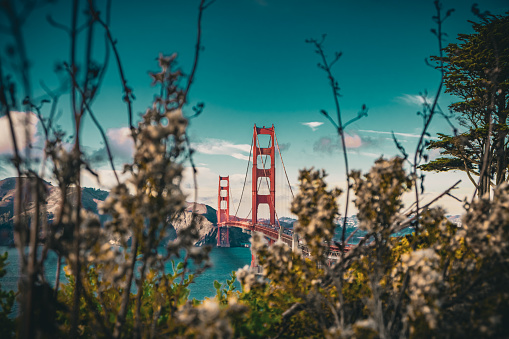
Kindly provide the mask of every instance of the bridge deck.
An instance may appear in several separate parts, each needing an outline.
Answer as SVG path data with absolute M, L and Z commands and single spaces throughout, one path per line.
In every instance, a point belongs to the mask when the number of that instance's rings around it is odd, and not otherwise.
M 235 227 L 240 228 L 246 230 L 258 232 L 262 234 L 269 239 L 274 241 L 278 241 L 280 237 L 280 232 L 278 228 L 280 226 L 274 226 L 263 224 L 257 224 L 253 225 L 250 221 L 245 221 L 238 220 L 234 221 L 229 221 L 218 223 L 218 227 Z M 291 233 L 288 234 L 283 231 L 281 234 L 281 241 L 291 247 L 293 238 L 293 230 L 289 229 L 285 229 Z M 340 253 L 339 247 L 335 245 L 330 245 L 329 250 L 329 255 L 339 257 Z M 351 246 L 347 244 L 345 251 L 349 250 Z

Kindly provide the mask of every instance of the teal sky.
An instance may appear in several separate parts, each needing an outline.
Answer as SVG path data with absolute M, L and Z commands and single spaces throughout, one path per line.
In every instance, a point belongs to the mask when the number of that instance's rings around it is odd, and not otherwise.
M 330 175 L 329 183 L 344 187 L 344 168 L 338 139 L 333 128 L 319 112 L 323 109 L 334 112 L 333 100 L 326 76 L 316 65 L 319 59 L 312 46 L 303 42 L 308 38 L 318 38 L 326 32 L 325 48 L 330 56 L 339 51 L 344 53 L 334 69 L 342 94 L 340 101 L 344 120 L 354 117 L 364 103 L 369 109 L 368 116 L 348 127 L 350 167 L 367 171 L 375 159 L 381 155 L 392 157 L 398 153 L 389 133 L 394 131 L 409 153 L 413 152 L 423 122 L 416 112 L 420 110 L 418 95 L 425 91 L 433 95 L 438 87 L 439 73 L 426 65 L 423 59 L 438 53 L 436 39 L 429 30 L 435 27 L 431 18 L 435 13 L 432 1 L 248 0 L 218 0 L 204 13 L 202 42 L 204 49 L 201 54 L 196 79 L 190 93 L 191 106 L 202 101 L 205 105 L 204 113 L 190 123 L 189 134 L 196 149 L 195 160 L 199 168 L 200 201 L 217 207 L 217 175 L 232 175 L 232 192 L 235 202 L 239 198 L 247 163 L 254 124 L 268 126 L 275 125 L 278 142 L 286 147 L 282 153 L 291 182 L 295 186 L 299 168 L 310 167 L 325 168 Z M 125 1 L 113 0 L 110 30 L 117 41 L 127 79 L 135 94 L 134 111 L 139 114 L 149 106 L 157 89 L 151 86 L 148 71 L 157 69 L 157 55 L 177 52 L 179 62 L 185 72 L 190 72 L 195 43 L 198 0 Z M 38 84 L 41 79 L 52 88 L 59 86 L 58 78 L 53 71 L 55 62 L 69 59 L 69 39 L 65 33 L 49 25 L 46 20 L 47 13 L 63 24 L 70 25 L 70 1 L 60 1 L 36 10 L 29 18 L 23 32 L 32 64 L 30 68 L 35 97 L 44 94 Z M 129 159 L 130 147 L 124 136 L 127 118 L 118 72 L 111 58 L 108 72 L 93 108 L 109 135 L 119 163 Z M 454 7 L 455 11 L 442 28 L 449 35 L 445 43 L 454 41 L 458 33 L 471 33 L 471 25 L 467 20 L 476 20 L 470 10 L 474 1 L 443 1 L 444 10 Z M 458 173 L 428 174 L 426 181 L 430 199 L 457 177 L 463 179 L 463 186 L 456 194 L 461 198 L 472 193 L 472 186 L 464 176 Z M 81 135 L 89 154 L 102 151 L 101 138 L 88 118 Z M 502 14 L 509 9 L 507 2 L 500 0 L 486 0 L 478 6 L 495 14 Z M 65 129 L 70 130 L 71 116 L 67 97 L 63 97 L 60 106 L 62 115 L 58 122 Z M 94 60 L 101 61 L 104 54 L 103 30 L 97 25 Z M 430 132 L 451 132 L 445 121 L 437 116 Z M 102 187 L 111 186 L 109 168 L 104 164 L 96 164 L 103 176 Z M 441 202 L 453 215 L 461 212 L 461 205 L 451 199 Z M 288 199 L 282 198 L 278 207 L 280 216 L 287 215 Z M 439 103 L 445 108 L 454 98 L 443 95 Z M 2 52 L 11 38 L 2 34 Z M 12 170 L 5 166 L 0 176 L 12 175 Z M 88 178 L 86 183 L 99 187 L 97 183 Z M 193 114 L 189 105 L 185 113 Z M 250 202 L 250 194 L 243 198 Z M 304 123 L 314 123 L 313 128 Z

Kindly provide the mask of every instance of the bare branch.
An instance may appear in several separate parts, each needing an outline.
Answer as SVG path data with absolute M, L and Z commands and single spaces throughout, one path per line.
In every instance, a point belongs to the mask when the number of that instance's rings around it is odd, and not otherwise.
M 120 182 L 117 172 L 115 168 L 113 156 L 110 148 L 108 139 L 101 124 L 99 122 L 89 105 L 85 98 L 85 94 L 83 90 L 75 83 L 75 87 L 84 99 L 82 103 L 87 112 L 89 113 L 96 127 L 100 133 L 104 143 L 108 156 L 109 162 L 118 185 Z M 70 70 L 67 71 L 70 72 Z
M 200 52 L 202 50 L 201 41 L 201 28 L 202 16 L 205 9 L 216 1 L 214 0 L 208 2 L 208 4 L 205 0 L 201 0 L 199 7 L 198 19 L 197 24 L 197 35 L 195 51 L 194 60 L 191 72 L 188 81 L 186 88 L 184 91 L 182 101 L 179 106 L 182 108 L 186 103 L 188 99 L 188 94 L 194 79 L 197 68 Z
M 123 100 L 126 103 L 128 112 L 128 121 L 130 129 L 131 130 L 133 139 L 136 140 L 136 136 L 134 132 L 132 102 L 134 99 L 133 90 L 127 85 L 127 81 L 121 61 L 119 52 L 116 45 L 117 41 L 113 39 L 110 28 L 107 23 L 102 20 L 92 4 L 92 0 L 88 0 L 89 2 L 89 8 L 91 12 L 92 17 L 105 29 L 106 35 L 114 54 L 117 66 L 120 76 L 124 93 Z

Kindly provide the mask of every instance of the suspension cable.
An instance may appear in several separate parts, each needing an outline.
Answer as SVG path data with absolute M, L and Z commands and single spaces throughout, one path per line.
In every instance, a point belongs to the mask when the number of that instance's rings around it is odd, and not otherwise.
M 289 180 L 286 170 L 281 153 L 277 139 L 275 132 L 274 134 L 276 142 L 276 143 L 280 157 L 282 164 L 285 175 L 292 195 L 293 200 L 295 198 Z
M 229 186 L 229 190 L 228 188 L 230 200 L 233 206 L 234 204 L 233 197 L 231 191 L 231 186 Z M 234 205 L 233 208 L 234 209 L 235 209 Z
M 250 152 L 247 166 L 246 171 L 245 178 L 243 186 L 241 195 L 237 209 L 235 215 L 236 218 L 238 214 L 238 213 L 241 203 L 243 196 L 244 191 L 247 179 L 248 172 L 249 170 L 249 166 L 251 159 L 252 150 L 253 146 L 253 141 L 254 141 L 253 139 L 250 148 Z

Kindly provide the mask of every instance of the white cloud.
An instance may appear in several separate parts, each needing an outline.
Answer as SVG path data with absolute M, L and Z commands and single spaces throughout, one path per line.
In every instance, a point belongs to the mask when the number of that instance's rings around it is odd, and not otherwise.
M 37 135 L 36 137 L 38 120 L 35 114 L 31 112 L 28 113 L 15 111 L 10 112 L 13 121 L 15 134 L 18 148 L 21 151 L 27 147 L 30 143 L 34 144 L 37 140 Z M 0 154 L 13 154 L 13 146 L 11 132 L 8 117 L 3 115 L 0 119 L 0 133 L 2 136 L 0 139 Z M 28 139 L 27 136 L 27 130 L 28 132 Z
M 398 136 L 416 138 L 418 138 L 422 135 L 418 134 L 408 133 L 394 132 L 381 131 L 371 130 L 359 130 L 359 132 L 371 133 L 378 134 L 384 134 L 391 135 L 394 133 L 394 135 Z M 437 138 L 432 138 L 425 136 L 426 139 L 435 139 Z
M 217 201 L 218 179 L 219 175 L 211 170 L 210 168 L 201 166 L 195 166 L 198 191 L 198 202 L 210 204 L 214 205 L 214 202 Z M 190 202 L 194 200 L 194 184 L 192 167 L 184 167 L 183 176 L 183 181 L 181 186 L 182 190 L 187 197 L 187 201 Z
M 134 150 L 134 143 L 132 138 L 130 129 L 127 127 L 120 128 L 116 128 L 108 129 L 107 134 L 109 141 L 110 147 L 114 157 L 118 157 L 124 159 L 128 159 L 132 158 Z
M 367 157 L 374 158 L 378 158 L 382 155 L 378 153 L 366 152 L 359 152 L 359 154 Z
M 234 153 L 232 154 L 231 155 L 231 156 L 238 159 L 247 161 L 249 160 L 249 156 L 244 155 L 239 153 Z
M 304 122 L 300 124 L 310 127 L 313 130 L 311 131 L 316 131 L 318 127 L 322 125 L 324 123 L 322 122 L 318 122 L 314 121 L 316 122 Z
M 90 173 L 89 171 L 82 171 L 82 186 L 87 187 L 91 187 L 105 190 L 109 190 L 117 184 L 114 174 L 112 169 L 94 169 L 94 171 L 98 176 L 98 178 Z M 120 181 L 123 182 L 130 176 L 130 172 L 123 173 L 117 169 L 116 171 Z
M 112 128 L 107 130 L 106 135 L 107 133 L 108 142 L 113 158 L 116 163 L 131 162 L 134 152 L 134 142 L 132 138 L 130 129 L 126 127 L 121 128 Z M 105 147 L 101 147 L 101 148 L 93 152 L 91 156 L 93 160 L 102 163 L 108 159 L 107 153 Z
M 416 105 L 421 106 L 425 103 L 431 103 L 430 98 L 428 97 L 424 97 L 421 95 L 417 95 L 403 94 L 403 95 L 396 98 L 396 100 L 410 105 Z
M 245 178 L 245 173 L 238 173 L 216 172 L 207 167 L 197 166 L 196 168 L 197 172 L 198 194 L 198 203 L 205 203 L 215 208 L 217 208 L 218 183 L 219 175 L 226 176 L 228 175 L 230 179 L 230 193 L 232 198 L 230 208 L 231 213 L 234 214 L 238 207 L 239 198 L 240 199 Z M 193 201 L 194 197 L 194 186 L 192 168 L 190 167 L 184 167 L 182 188 L 187 197 L 187 201 Z M 244 192 L 244 196 L 240 207 L 239 216 L 245 217 L 251 209 L 251 176 L 248 175 Z
M 440 157 L 441 155 L 441 150 L 439 149 L 431 149 L 428 153 L 429 161 L 432 161 Z
M 247 144 L 235 144 L 225 140 L 215 139 L 205 139 L 205 141 L 201 142 L 192 143 L 192 147 L 198 152 L 205 154 L 218 155 L 226 155 L 231 156 L 238 159 L 244 160 L 248 160 L 251 146 Z
M 345 144 L 346 148 L 358 148 L 362 146 L 362 144 L 363 144 L 360 136 L 355 134 L 356 135 L 350 135 L 346 133 L 345 134 Z

